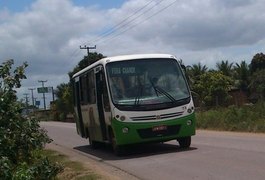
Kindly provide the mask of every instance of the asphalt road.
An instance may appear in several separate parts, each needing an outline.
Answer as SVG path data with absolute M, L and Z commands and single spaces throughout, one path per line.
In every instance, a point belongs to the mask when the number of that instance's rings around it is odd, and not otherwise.
M 192 136 L 192 146 L 186 151 L 179 149 L 177 141 L 172 141 L 165 143 L 136 146 L 130 147 L 126 156 L 120 157 L 113 155 L 110 146 L 105 146 L 96 150 L 90 148 L 89 144 L 87 139 L 83 139 L 76 134 L 75 124 L 71 123 L 48 122 L 44 122 L 40 124 L 48 131 L 48 135 L 54 140 L 53 143 L 68 149 L 72 149 L 77 153 L 81 153 L 90 158 L 92 158 L 123 170 L 141 179 L 152 180 L 188 180 L 192 179 L 211 180 L 232 180 L 236 179 L 241 180 L 265 180 L 265 134 L 234 133 L 226 132 L 202 131 L 198 130 L 196 136 Z

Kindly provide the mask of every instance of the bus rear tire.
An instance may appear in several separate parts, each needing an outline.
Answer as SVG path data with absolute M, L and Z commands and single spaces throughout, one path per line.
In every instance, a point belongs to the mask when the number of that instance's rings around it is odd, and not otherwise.
M 191 136 L 187 136 L 189 137 L 182 137 L 177 139 L 178 143 L 179 141 L 180 148 L 185 149 L 189 148 L 191 144 Z
M 88 137 L 90 146 L 92 149 L 98 149 L 100 146 L 100 142 L 95 141 L 91 140 L 90 136 Z

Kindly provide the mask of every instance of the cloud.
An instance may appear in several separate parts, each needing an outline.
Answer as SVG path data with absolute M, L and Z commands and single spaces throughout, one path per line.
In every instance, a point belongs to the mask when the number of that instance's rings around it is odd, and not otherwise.
M 38 80 L 48 80 L 47 84 L 55 86 L 68 81 L 68 74 L 87 52 L 79 49 L 79 45 L 97 45 L 97 51 L 107 56 L 123 54 L 144 53 L 170 53 L 182 59 L 187 65 L 201 62 L 213 68 L 216 62 L 222 59 L 243 60 L 248 60 L 256 53 L 264 51 L 265 43 L 265 13 L 263 9 L 265 5 L 264 0 L 237 0 L 233 1 L 225 0 L 194 0 L 188 1 L 178 0 L 172 4 L 176 0 L 153 1 L 147 6 L 148 0 L 128 0 L 118 8 L 106 9 L 99 9 L 100 6 L 76 6 L 72 0 L 37 0 L 22 12 L 12 13 L 5 9 L 0 9 L 0 61 L 13 58 L 18 65 L 27 60 L 30 65 L 27 70 L 28 80 L 23 81 L 25 88 L 39 86 Z M 122 26 L 109 34 L 109 36 L 101 35 L 127 17 L 131 17 Z M 145 6 L 146 8 L 134 15 L 137 10 Z

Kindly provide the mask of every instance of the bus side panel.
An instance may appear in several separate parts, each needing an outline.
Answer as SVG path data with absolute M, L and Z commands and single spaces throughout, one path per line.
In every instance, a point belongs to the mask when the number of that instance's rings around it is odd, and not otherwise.
M 191 113 L 193 114 L 187 116 L 171 120 L 155 122 L 139 122 L 135 123 L 127 122 L 123 122 L 119 121 L 114 118 L 112 120 L 112 126 L 115 136 L 118 145 L 123 145 L 139 143 L 150 142 L 163 142 L 179 138 L 179 137 L 183 137 L 195 135 L 195 113 Z M 168 130 L 163 130 L 155 132 L 153 130 L 154 127 L 160 127 L 162 126 L 166 126 Z M 130 130 L 129 131 L 128 133 L 124 133 L 123 134 L 122 129 L 126 127 Z M 186 125 L 188 120 L 190 120 L 193 122 L 189 125 Z

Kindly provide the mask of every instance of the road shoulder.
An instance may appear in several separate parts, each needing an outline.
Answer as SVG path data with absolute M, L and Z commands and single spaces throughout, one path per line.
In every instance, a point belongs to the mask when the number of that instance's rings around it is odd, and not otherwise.
M 54 150 L 68 156 L 71 161 L 75 161 L 79 162 L 83 164 L 84 168 L 88 168 L 88 169 L 93 171 L 96 174 L 100 175 L 100 179 L 107 180 L 121 180 L 125 179 L 132 180 L 138 180 L 138 178 L 122 170 L 115 167 L 109 165 L 103 162 L 99 159 L 85 155 L 73 149 L 63 147 L 54 143 L 49 143 L 51 144 L 47 144 L 45 148 L 48 149 Z

